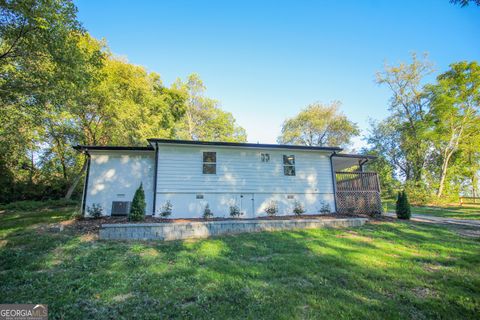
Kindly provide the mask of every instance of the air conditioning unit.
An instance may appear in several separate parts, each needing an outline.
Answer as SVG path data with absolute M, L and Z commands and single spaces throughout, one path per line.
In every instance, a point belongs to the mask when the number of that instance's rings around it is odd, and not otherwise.
M 114 216 L 125 216 L 129 214 L 131 203 L 130 201 L 113 201 L 112 204 L 111 215 Z

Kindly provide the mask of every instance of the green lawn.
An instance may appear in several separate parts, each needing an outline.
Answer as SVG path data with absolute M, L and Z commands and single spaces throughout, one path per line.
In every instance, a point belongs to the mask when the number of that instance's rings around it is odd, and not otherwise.
M 99 241 L 68 228 L 62 231 L 46 224 L 68 219 L 73 211 L 72 207 L 64 209 L 0 213 L 0 303 L 48 303 L 51 319 L 116 319 L 203 318 L 207 319 L 250 318 L 294 319 L 319 318 L 423 319 L 428 318 L 459 319 L 478 318 L 480 311 L 480 240 L 473 238 L 461 237 L 452 229 L 424 224 L 404 222 L 381 222 L 354 229 L 320 229 L 316 230 L 246 234 L 195 241 L 157 242 L 113 242 Z
M 465 219 L 480 220 L 480 204 L 473 205 L 469 205 L 459 206 L 446 205 L 442 206 L 411 206 L 412 214 L 421 214 L 449 218 Z M 390 212 L 395 212 L 395 206 L 394 201 L 389 199 L 390 200 L 382 200 L 385 208 Z

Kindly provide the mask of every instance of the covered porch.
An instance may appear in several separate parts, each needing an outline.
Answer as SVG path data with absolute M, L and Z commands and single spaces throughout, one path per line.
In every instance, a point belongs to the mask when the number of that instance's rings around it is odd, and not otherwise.
M 377 214 L 382 212 L 380 192 L 380 183 L 376 172 L 369 172 L 364 170 L 366 164 L 377 157 L 365 155 L 341 154 L 334 154 L 332 157 L 332 163 L 334 174 L 334 184 L 336 196 L 336 207 L 338 213 L 343 213 Z

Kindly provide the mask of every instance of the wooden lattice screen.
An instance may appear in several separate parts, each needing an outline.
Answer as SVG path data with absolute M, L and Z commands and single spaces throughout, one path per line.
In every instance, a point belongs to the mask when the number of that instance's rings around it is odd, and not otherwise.
M 336 197 L 337 211 L 340 213 L 350 213 L 373 214 L 377 214 L 382 212 L 379 181 L 376 172 L 336 172 Z

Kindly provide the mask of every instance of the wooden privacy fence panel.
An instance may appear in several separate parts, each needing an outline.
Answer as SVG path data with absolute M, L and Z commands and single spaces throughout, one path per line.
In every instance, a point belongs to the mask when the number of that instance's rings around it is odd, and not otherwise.
M 379 181 L 376 172 L 336 172 L 336 197 L 337 211 L 341 213 L 378 214 L 382 212 Z

